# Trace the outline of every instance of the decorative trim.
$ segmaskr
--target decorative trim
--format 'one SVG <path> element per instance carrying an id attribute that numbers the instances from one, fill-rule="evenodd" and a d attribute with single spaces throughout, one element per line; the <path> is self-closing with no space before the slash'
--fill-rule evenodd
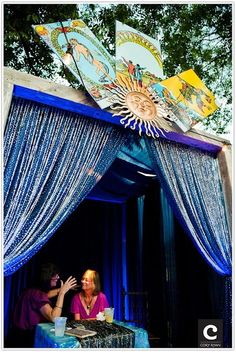
<path id="1" fill-rule="evenodd" d="M 118 120 L 116 121 L 112 118 L 112 114 L 99 108 L 99 109 L 94 108 L 90 106 L 68 100 L 63 98 L 57 97 L 53 95 L 28 88 L 16 85 L 14 87 L 13 94 L 14 96 L 44 104 L 58 108 L 68 111 L 74 112 L 82 115 L 111 123 L 120 126 L 120 122 Z"/>
<path id="2" fill-rule="evenodd" d="M 28 88 L 17 85 L 14 85 L 13 96 L 18 97 L 25 99 L 30 100 L 44 104 L 80 114 L 89 117 L 108 122 L 117 126 L 120 126 L 120 118 L 115 119 L 110 112 L 99 109 L 94 108 L 80 103 L 73 102 L 69 100 L 58 97 L 52 95 Z M 216 145 L 190 137 L 185 134 L 181 134 L 176 132 L 169 131 L 167 136 L 159 137 L 164 139 L 177 142 L 186 145 L 200 149 L 204 151 L 210 152 L 216 155 L 222 149 L 221 146 Z M 138 127 L 134 129 L 138 131 Z"/>

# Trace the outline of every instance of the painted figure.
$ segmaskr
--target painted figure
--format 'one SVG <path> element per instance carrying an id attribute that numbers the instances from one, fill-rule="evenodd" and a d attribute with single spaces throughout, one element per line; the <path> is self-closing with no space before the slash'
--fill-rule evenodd
<path id="1" fill-rule="evenodd" d="M 139 86 L 142 87 L 142 83 L 143 71 L 141 71 L 145 69 L 145 67 L 140 67 L 140 65 L 138 64 L 136 64 L 135 69 L 135 78 L 137 81 Z"/>
<path id="2" fill-rule="evenodd" d="M 180 78 L 181 82 L 182 86 L 181 85 L 180 91 L 181 93 L 184 97 L 189 103 L 194 104 L 193 97 L 197 98 L 196 99 L 196 103 L 198 108 L 204 113 L 203 108 L 207 108 L 209 110 L 211 109 L 204 103 L 203 99 L 205 98 L 205 99 L 209 104 L 211 103 L 211 99 L 202 89 L 198 88 L 196 88 L 187 82 L 181 79 Z"/>
<path id="3" fill-rule="evenodd" d="M 123 56 L 122 58 L 123 60 L 127 66 L 130 79 L 132 80 L 130 81 L 134 81 L 135 77 L 135 66 L 131 60 L 127 61 Z"/>
<path id="4" fill-rule="evenodd" d="M 101 82 L 106 82 L 106 79 L 110 79 L 108 80 L 113 81 L 112 77 L 109 75 L 109 71 L 108 66 L 104 63 L 100 61 L 95 58 L 94 57 L 91 52 L 85 45 L 80 43 L 77 39 L 73 38 L 71 38 L 69 42 L 73 47 L 76 52 L 78 61 L 80 61 L 80 55 L 83 55 L 88 62 L 95 67 L 96 71 L 96 74 L 99 75 L 101 71 L 103 74 L 103 76 L 98 80 Z"/>

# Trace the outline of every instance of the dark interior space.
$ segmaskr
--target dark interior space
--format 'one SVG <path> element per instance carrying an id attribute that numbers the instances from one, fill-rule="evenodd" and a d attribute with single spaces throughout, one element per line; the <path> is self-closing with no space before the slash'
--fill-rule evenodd
<path id="1" fill-rule="evenodd" d="M 63 280 L 72 274 L 80 281 L 82 273 L 88 268 L 93 268 L 100 273 L 103 290 L 109 299 L 110 305 L 115 307 L 115 318 L 121 320 L 121 297 L 122 287 L 125 278 L 129 290 L 148 292 L 149 306 L 149 329 L 152 334 L 159 337 L 158 347 L 197 347 L 197 329 L 198 319 L 210 319 L 221 318 L 221 311 L 223 295 L 224 279 L 214 272 L 202 258 L 172 213 L 173 221 L 169 239 L 164 236 L 166 224 L 163 220 L 163 203 L 161 203 L 161 190 L 157 181 L 152 181 L 142 198 L 132 197 L 125 203 L 112 203 L 88 200 L 83 201 L 78 208 L 64 223 L 40 251 L 26 264 L 11 277 L 11 284 L 6 282 L 5 291 L 11 290 L 8 304 L 9 314 L 12 312 L 16 299 L 25 286 L 31 286 L 37 277 L 40 263 L 50 261 L 59 265 Z M 70 301 L 74 293 L 70 292 L 66 298 L 63 314 L 69 315 L 69 309 Z M 142 203 L 142 218 L 138 214 L 140 208 L 140 199 Z M 6 318 L 5 323 L 5 333 L 10 325 Z"/>

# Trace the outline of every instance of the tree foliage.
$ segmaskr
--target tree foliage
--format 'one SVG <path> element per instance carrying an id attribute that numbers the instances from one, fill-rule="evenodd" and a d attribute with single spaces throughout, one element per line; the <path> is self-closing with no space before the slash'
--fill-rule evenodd
<path id="1" fill-rule="evenodd" d="M 69 18 L 77 18 L 78 14 L 76 5 L 22 5 L 11 4 L 7 5 L 4 5 L 4 65 L 8 66 L 20 71 L 24 71 L 40 77 L 54 79 L 56 72 L 63 76 L 65 74 L 63 66 L 58 67 L 48 47 L 32 29 L 32 25 L 43 23 L 53 23 L 53 22 L 66 20 Z"/>
<path id="2" fill-rule="evenodd" d="M 204 122 L 205 126 L 218 133 L 224 133 L 231 120 L 231 111 L 232 95 L 231 91 L 232 53 L 232 4 L 123 4 L 107 5 L 91 4 L 69 5 L 65 4 L 57 5 L 20 5 L 12 4 L 4 5 L 4 28 L 5 32 L 4 41 L 4 64 L 19 70 L 23 70 L 38 76 L 54 79 L 56 72 L 67 79 L 71 85 L 78 88 L 78 83 L 63 66 L 55 63 L 48 48 L 33 31 L 31 25 L 36 24 L 54 22 L 71 18 L 82 18 L 93 32 L 112 55 L 115 55 L 115 20 L 118 20 L 144 33 L 160 40 L 164 63 L 164 71 L 166 78 L 192 68 L 217 97 L 222 105 L 219 110 Z"/>

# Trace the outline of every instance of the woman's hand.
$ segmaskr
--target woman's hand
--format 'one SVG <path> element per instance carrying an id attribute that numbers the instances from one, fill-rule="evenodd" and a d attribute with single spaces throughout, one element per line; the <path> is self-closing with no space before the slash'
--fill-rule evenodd
<path id="1" fill-rule="evenodd" d="M 64 284 L 62 280 L 61 281 L 61 286 L 59 294 L 62 293 L 66 294 L 64 293 L 68 292 L 71 289 L 75 289 L 77 285 L 77 281 L 74 277 L 70 276 L 65 282 Z"/>
<path id="2" fill-rule="evenodd" d="M 55 317 L 57 317 L 61 316 L 64 300 L 64 295 L 71 289 L 75 288 L 77 285 L 77 281 L 74 277 L 70 276 L 65 282 L 64 284 L 62 280 L 61 281 L 61 287 L 60 287 L 55 307 L 53 308 L 49 305 L 51 304 L 46 304 L 40 308 L 40 311 L 45 318 L 50 321 L 53 321 Z"/>

